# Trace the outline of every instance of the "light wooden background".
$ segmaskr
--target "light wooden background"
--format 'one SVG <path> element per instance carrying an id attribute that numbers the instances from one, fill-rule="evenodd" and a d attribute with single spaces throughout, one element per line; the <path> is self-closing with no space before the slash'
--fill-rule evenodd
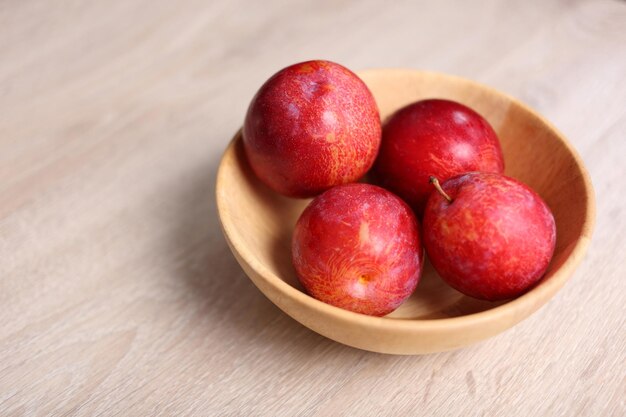
<path id="1" fill-rule="evenodd" d="M 626 414 L 626 198 L 626 2 L 613 1 L 393 1 L 384 6 L 375 1 L 250 2 L 141 0 L 69 1 L 5 0 L 0 2 L 0 415 L 155 416 L 159 415 L 248 416 L 420 415 L 463 416 L 622 416 Z M 353 68 L 404 67 L 435 70 L 472 78 L 512 94 L 539 110 L 569 137 L 586 162 L 596 187 L 598 207 L 597 227 L 588 256 L 566 287 L 542 310 L 506 333 L 465 350 L 419 357 L 395 357 L 359 351 L 322 338 L 293 321 L 264 298 L 238 267 L 219 230 L 214 197 L 215 171 L 221 153 L 242 122 L 249 100 L 266 77 L 287 64 L 311 58 L 332 59 Z"/>

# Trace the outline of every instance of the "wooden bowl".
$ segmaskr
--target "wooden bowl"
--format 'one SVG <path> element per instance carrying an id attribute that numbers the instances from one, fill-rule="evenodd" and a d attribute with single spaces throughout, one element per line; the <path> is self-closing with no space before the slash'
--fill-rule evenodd
<path id="1" fill-rule="evenodd" d="M 557 227 L 557 238 L 555 254 L 548 270 L 541 282 L 530 291 L 516 299 L 497 303 L 482 301 L 467 297 L 445 284 L 428 263 L 418 289 L 398 310 L 385 317 L 373 317 L 351 312 L 320 302 L 303 292 L 291 264 L 290 241 L 295 222 L 308 201 L 287 198 L 278 195 L 259 182 L 248 166 L 238 132 L 223 156 L 218 172 L 216 189 L 218 211 L 225 236 L 238 262 L 257 287 L 276 305 L 293 318 L 314 331 L 340 343 L 375 352 L 399 354 L 420 354 L 455 349 L 495 335 L 521 321 L 547 302 L 565 283 L 581 260 L 589 244 L 595 217 L 594 195 L 590 179 L 581 159 L 563 136 L 539 114 L 518 101 L 493 89 L 464 79 L 441 74 L 409 70 L 379 69 L 359 73 L 376 98 L 383 120 L 399 108 L 413 101 L 429 98 L 444 98 L 458 101 L 476 110 L 490 122 L 500 137 L 505 158 L 506 174 L 516 178 L 529 185 L 541 195 L 553 211 Z"/>

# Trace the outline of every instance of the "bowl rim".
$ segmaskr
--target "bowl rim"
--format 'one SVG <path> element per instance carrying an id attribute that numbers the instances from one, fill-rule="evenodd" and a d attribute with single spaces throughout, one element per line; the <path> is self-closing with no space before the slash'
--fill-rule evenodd
<path id="1" fill-rule="evenodd" d="M 226 167 L 226 156 L 233 152 L 237 142 L 242 140 L 242 129 L 238 130 L 224 152 L 218 167 L 215 191 L 218 214 L 222 230 L 229 246 L 251 267 L 264 282 L 296 302 L 325 315 L 371 328 L 385 327 L 391 329 L 415 331 L 426 330 L 433 331 L 477 325 L 506 317 L 513 318 L 519 315 L 518 311 L 525 311 L 529 314 L 539 308 L 561 288 L 581 261 L 589 245 L 595 224 L 595 196 L 591 179 L 582 159 L 576 150 L 559 130 L 540 114 L 519 100 L 496 89 L 474 81 L 453 75 L 430 71 L 400 68 L 373 68 L 355 72 L 359 77 L 372 76 L 382 73 L 392 73 L 416 76 L 444 78 L 449 82 L 463 84 L 471 88 L 485 90 L 494 95 L 499 96 L 516 105 L 535 117 L 547 128 L 552 131 L 557 139 L 571 154 L 581 174 L 586 194 L 585 209 L 586 211 L 581 234 L 570 254 L 559 268 L 548 280 L 544 280 L 521 296 L 489 309 L 461 316 L 431 319 L 383 317 L 376 317 L 350 311 L 320 301 L 284 281 L 253 256 L 247 255 L 248 250 L 242 247 L 239 241 L 232 239 L 234 232 L 231 225 L 233 221 L 224 199 L 220 195 L 223 188 L 224 174 Z M 538 299 L 543 301 L 537 304 Z"/>

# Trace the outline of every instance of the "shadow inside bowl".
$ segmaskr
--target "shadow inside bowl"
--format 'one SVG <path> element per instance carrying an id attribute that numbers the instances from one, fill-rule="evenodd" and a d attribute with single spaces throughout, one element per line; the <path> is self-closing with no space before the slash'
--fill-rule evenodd
<path id="1" fill-rule="evenodd" d="M 464 295 L 451 287 L 443 281 L 426 258 L 423 274 L 416 290 L 407 301 L 406 301 L 395 311 L 387 316 L 388 318 L 403 319 L 418 319 L 422 320 L 433 319 L 440 319 L 463 316 L 476 313 L 490 309 L 506 303 L 507 301 L 492 302 L 475 299 Z"/>
<path id="2" fill-rule="evenodd" d="M 248 163 L 241 138 L 241 131 L 236 136 L 235 149 L 236 159 L 250 198 L 257 201 L 259 210 L 255 213 L 249 213 L 251 222 L 264 228 L 264 238 L 267 244 L 261 246 L 270 250 L 268 254 L 258 246 L 257 248 L 263 256 L 263 262 L 267 262 L 275 274 L 290 285 L 302 291 L 304 291 L 296 276 L 291 260 L 291 235 L 299 216 L 311 199 L 294 199 L 282 196 L 273 191 L 258 179 Z"/>

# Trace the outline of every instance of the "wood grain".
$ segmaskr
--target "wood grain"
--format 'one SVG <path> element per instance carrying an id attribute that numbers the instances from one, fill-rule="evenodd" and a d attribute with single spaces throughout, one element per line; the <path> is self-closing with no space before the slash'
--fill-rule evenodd
<path id="1" fill-rule="evenodd" d="M 605 0 L 511 2 L 399 1 L 388 7 L 374 1 L 266 2 L 112 0 L 105 2 L 48 2 L 26 0 L 0 3 L 0 383 L 0 415 L 234 415 L 564 415 L 626 415 L 626 345 L 625 294 L 626 224 L 624 191 L 626 134 L 626 2 Z M 287 64 L 316 57 L 338 61 L 352 68 L 391 67 L 422 68 L 465 76 L 512 94 L 544 114 L 570 139 L 585 161 L 597 189 L 597 226 L 587 258 L 556 298 L 529 319 L 492 340 L 459 351 L 418 357 L 395 357 L 364 352 L 334 343 L 297 324 L 266 300 L 241 271 L 219 231 L 214 198 L 215 171 L 221 153 L 239 126 L 250 98 L 265 78 Z"/>

